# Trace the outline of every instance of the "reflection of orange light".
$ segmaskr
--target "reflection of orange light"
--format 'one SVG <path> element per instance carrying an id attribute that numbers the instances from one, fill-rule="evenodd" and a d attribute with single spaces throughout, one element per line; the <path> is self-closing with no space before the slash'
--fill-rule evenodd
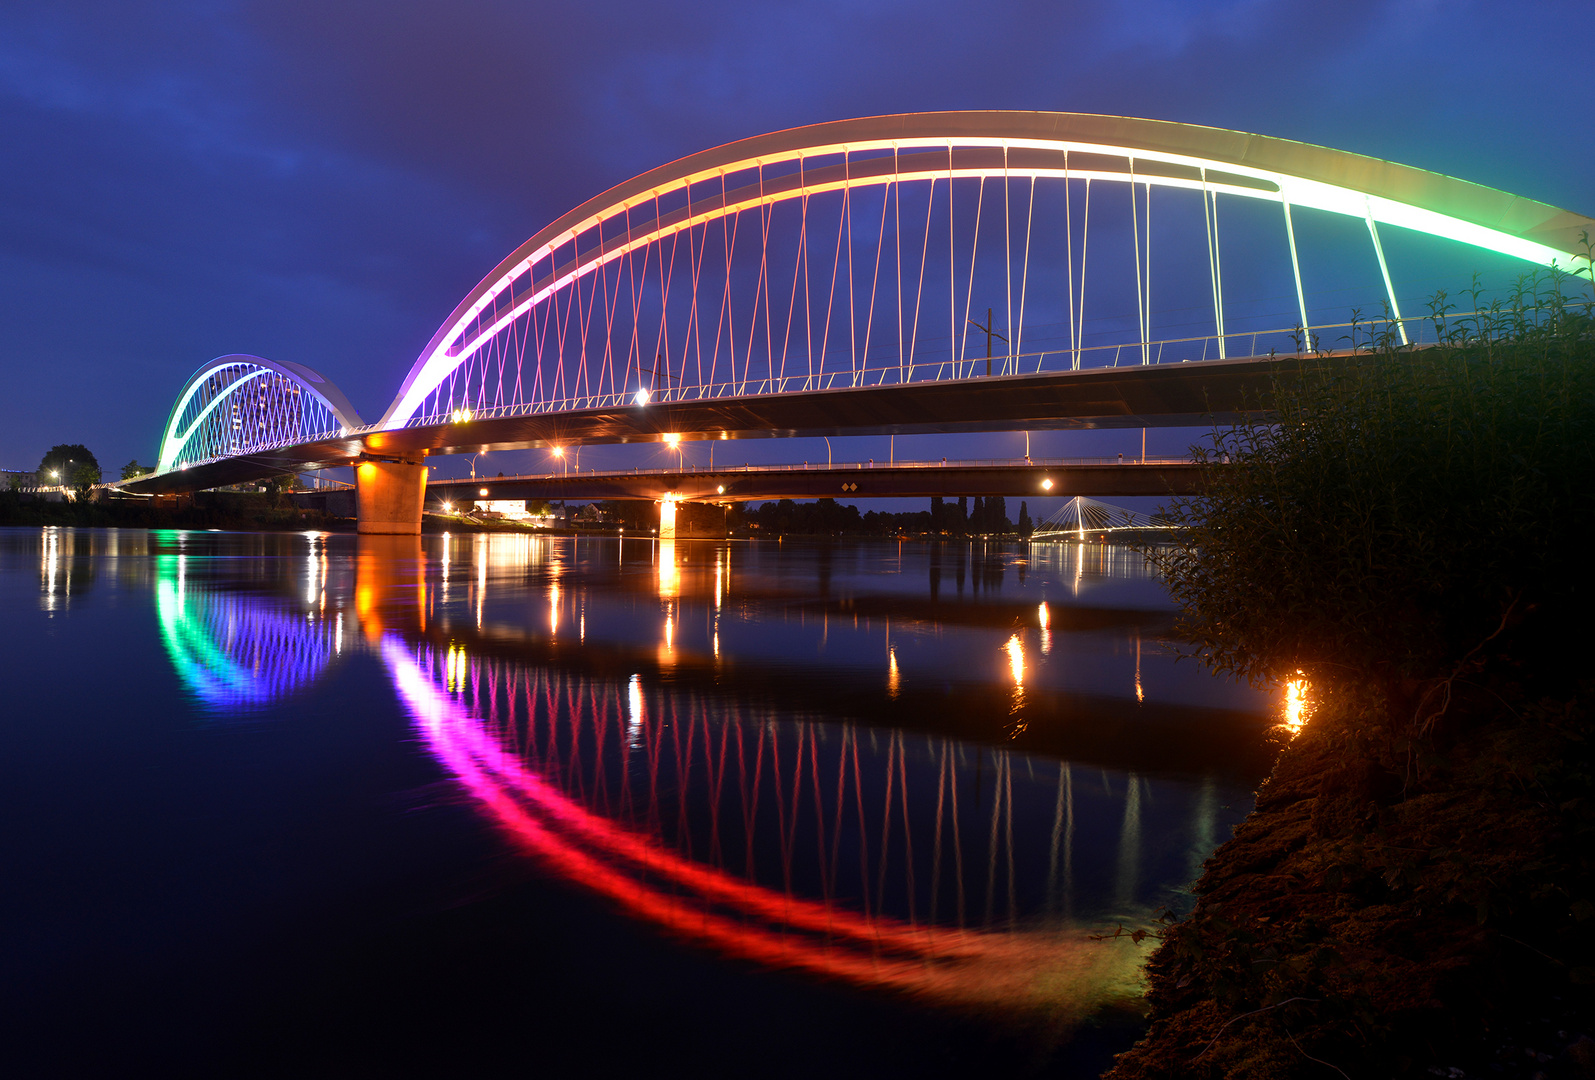
<path id="1" fill-rule="evenodd" d="M 900 674 L 894 647 L 889 650 L 888 683 L 888 692 L 891 697 L 897 697 L 900 689 Z"/>
<path id="2" fill-rule="evenodd" d="M 1009 661 L 1010 669 L 1015 685 L 1019 687 L 1023 686 L 1025 664 L 1022 640 L 1018 634 L 1013 634 L 1005 646 Z"/>
<path id="3" fill-rule="evenodd" d="M 663 599 L 675 598 L 679 591 L 679 569 L 676 562 L 676 547 L 673 539 L 660 541 L 658 557 L 658 596 Z M 673 504 L 667 503 L 665 505 L 673 508 Z"/>

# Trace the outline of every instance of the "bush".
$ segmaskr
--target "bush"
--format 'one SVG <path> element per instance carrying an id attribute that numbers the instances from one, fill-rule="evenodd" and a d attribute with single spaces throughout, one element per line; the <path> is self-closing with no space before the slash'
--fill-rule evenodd
<path id="1" fill-rule="evenodd" d="M 1262 683 L 1296 676 L 1363 679 L 1395 703 L 1425 698 L 1460 674 L 1533 639 L 1534 647 L 1557 647 L 1559 629 L 1573 626 L 1573 605 L 1589 593 L 1590 571 L 1580 552 L 1595 517 L 1595 331 L 1587 305 L 1567 301 L 1562 276 L 1524 278 L 1513 301 L 1459 324 L 1448 321 L 1447 297 L 1439 293 L 1431 304 L 1443 346 L 1408 350 L 1385 338 L 1362 341 L 1352 357 L 1306 357 L 1276 377 L 1273 393 L 1278 422 L 1219 430 L 1192 455 L 1209 468 L 1203 495 L 1176 500 L 1163 514 L 1181 527 L 1173 545 L 1151 551 L 1182 611 L 1182 629 L 1211 667 Z"/>

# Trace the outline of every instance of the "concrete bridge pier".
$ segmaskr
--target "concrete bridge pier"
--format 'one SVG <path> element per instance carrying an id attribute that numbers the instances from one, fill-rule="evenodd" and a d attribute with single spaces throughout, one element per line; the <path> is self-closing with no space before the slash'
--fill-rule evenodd
<path id="1" fill-rule="evenodd" d="M 425 464 L 394 459 L 366 458 L 356 467 L 357 511 L 357 533 L 369 535 L 419 535 L 426 484 L 426 469 Z"/>

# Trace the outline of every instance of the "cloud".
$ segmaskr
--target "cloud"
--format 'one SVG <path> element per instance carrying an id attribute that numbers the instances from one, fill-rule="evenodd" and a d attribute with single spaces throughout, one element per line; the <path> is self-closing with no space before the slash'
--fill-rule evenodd
<path id="1" fill-rule="evenodd" d="M 638 172 L 705 147 L 783 127 L 848 116 L 945 108 L 1038 108 L 1144 115 L 1246 129 L 1390 157 L 1588 210 L 1594 151 L 1570 134 L 1589 125 L 1575 86 L 1585 5 L 1568 0 L 1517 10 L 1509 23 L 1481 5 L 1375 0 L 1329 5 L 1298 0 L 1025 2 L 976 7 L 941 0 L 759 5 L 733 0 L 696 4 L 377 0 L 122 4 L 18 2 L 0 9 L 0 131 L 10 154 L 0 179 L 0 364 L 15 390 L 0 435 L 0 463 L 29 462 L 51 443 L 101 437 L 107 460 L 144 453 L 177 385 L 200 362 L 222 352 L 253 351 L 322 367 L 367 412 L 379 414 L 422 345 L 459 298 L 509 250 L 563 211 Z M 49 400 L 62 371 L 82 376 L 90 433 L 60 430 L 69 413 L 14 404 Z"/>

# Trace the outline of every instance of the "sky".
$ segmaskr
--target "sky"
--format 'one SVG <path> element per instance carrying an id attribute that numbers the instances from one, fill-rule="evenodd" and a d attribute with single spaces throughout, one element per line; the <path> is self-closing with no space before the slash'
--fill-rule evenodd
<path id="1" fill-rule="evenodd" d="M 1335 147 L 1435 170 L 1588 214 L 1595 209 L 1595 95 L 1585 53 L 1595 22 L 1590 0 L 1520 4 L 1419 0 L 1113 0 L 965 5 L 928 0 L 767 5 L 728 0 L 693 3 L 372 0 L 152 3 L 7 0 L 0 17 L 0 468 L 31 470 L 54 443 L 85 443 L 112 477 L 130 459 L 153 463 L 160 429 L 179 387 L 206 359 L 238 351 L 307 364 L 336 381 L 368 420 L 380 416 L 428 339 L 457 303 L 503 256 L 567 209 L 633 175 L 704 148 L 782 128 L 853 116 L 946 109 L 1029 109 L 1110 113 L 1221 126 Z M 801 460 L 818 451 L 767 441 L 748 445 L 751 460 Z M 1153 432 L 1150 452 L 1179 452 L 1190 433 Z M 1095 452 L 1138 449 L 1140 431 L 1091 444 Z M 1035 453 L 1082 453 L 1058 433 Z M 588 448 L 588 467 L 628 451 Z M 897 455 L 937 456 L 900 440 Z M 508 471 L 532 467 L 529 450 Z"/>

